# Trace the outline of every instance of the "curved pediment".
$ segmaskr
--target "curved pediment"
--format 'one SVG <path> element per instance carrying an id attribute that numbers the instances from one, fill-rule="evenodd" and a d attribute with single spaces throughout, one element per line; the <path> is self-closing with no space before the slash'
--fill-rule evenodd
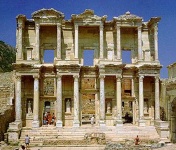
<path id="1" fill-rule="evenodd" d="M 78 15 L 74 14 L 71 16 L 72 20 L 90 20 L 101 21 L 99 20 L 104 21 L 105 21 L 107 17 L 107 16 L 100 17 L 100 16 L 95 15 L 93 10 L 89 9 L 86 9 L 83 13 L 79 14 Z"/>
<path id="2" fill-rule="evenodd" d="M 140 17 L 136 15 L 132 14 L 128 11 L 129 12 L 127 12 L 123 15 L 117 16 L 119 17 L 114 17 L 115 20 L 120 21 L 129 21 L 133 20 L 134 22 L 134 20 L 138 21 L 142 21 L 142 17 Z"/>
<path id="3" fill-rule="evenodd" d="M 44 9 L 43 7 L 43 9 L 36 11 L 33 13 L 32 14 L 32 18 L 62 18 L 63 19 L 64 18 L 64 14 L 63 13 L 52 8 L 50 9 Z"/>

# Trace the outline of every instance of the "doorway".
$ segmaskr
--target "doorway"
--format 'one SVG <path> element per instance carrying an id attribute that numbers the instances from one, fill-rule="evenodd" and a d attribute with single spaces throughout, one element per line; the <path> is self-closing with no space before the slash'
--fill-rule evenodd
<path id="1" fill-rule="evenodd" d="M 122 101 L 122 116 L 123 122 L 124 124 L 128 123 L 132 124 L 133 122 L 133 105 L 132 101 Z"/>
<path id="2" fill-rule="evenodd" d="M 94 116 L 95 118 L 95 95 L 93 94 L 82 94 L 82 98 L 81 105 L 82 106 L 81 109 L 81 124 L 84 125 L 91 124 L 91 117 Z M 96 121 L 96 118 L 95 119 Z"/>

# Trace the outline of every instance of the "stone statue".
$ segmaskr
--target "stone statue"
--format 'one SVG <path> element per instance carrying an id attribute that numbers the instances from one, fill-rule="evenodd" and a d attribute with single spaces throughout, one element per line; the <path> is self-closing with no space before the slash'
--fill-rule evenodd
<path id="1" fill-rule="evenodd" d="M 71 100 L 67 99 L 66 104 L 66 112 L 68 113 L 72 112 L 70 110 L 70 101 Z"/>
<path id="2" fill-rule="evenodd" d="M 111 103 L 109 101 L 107 104 L 107 112 L 105 113 L 111 113 Z"/>
<path id="3" fill-rule="evenodd" d="M 31 115 L 32 113 L 32 106 L 31 101 L 28 101 L 28 114 Z"/>

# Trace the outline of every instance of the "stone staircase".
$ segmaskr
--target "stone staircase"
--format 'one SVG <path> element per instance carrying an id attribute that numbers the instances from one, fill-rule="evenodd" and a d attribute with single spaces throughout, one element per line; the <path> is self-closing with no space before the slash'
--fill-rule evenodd
<path id="1" fill-rule="evenodd" d="M 134 138 L 138 135 L 141 140 L 151 140 L 149 141 L 155 140 L 159 140 L 159 136 L 156 131 L 155 127 L 151 126 L 141 127 L 130 125 L 125 125 L 121 127 L 117 127 L 111 126 L 101 127 L 97 126 L 91 127 L 90 125 L 88 126 L 82 126 L 78 128 L 69 127 L 57 128 L 54 126 L 47 126 L 34 129 L 28 128 L 23 127 L 21 134 L 20 140 L 20 144 L 24 143 L 24 141 L 25 135 L 29 135 L 31 141 L 30 145 L 33 146 L 62 146 L 67 145 L 71 146 L 80 145 L 84 146 L 88 144 L 89 145 L 85 140 L 85 134 L 88 133 L 94 133 L 98 135 L 97 133 L 101 133 L 105 134 L 105 137 L 106 143 L 111 141 L 112 142 L 122 141 L 129 140 L 134 140 Z M 93 142 L 92 144 L 97 145 L 95 144 L 98 144 Z"/>

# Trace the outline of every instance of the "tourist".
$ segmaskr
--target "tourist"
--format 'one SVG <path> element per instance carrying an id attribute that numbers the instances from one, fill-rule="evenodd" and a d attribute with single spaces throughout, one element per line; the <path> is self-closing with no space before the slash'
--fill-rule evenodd
<path id="1" fill-rule="evenodd" d="M 25 150 L 25 146 L 23 145 L 21 145 L 22 150 Z"/>
<path id="2" fill-rule="evenodd" d="M 52 124 L 55 124 L 55 116 L 53 112 L 52 118 L 52 122 L 51 120 Z"/>
<path id="3" fill-rule="evenodd" d="M 27 134 L 25 138 L 26 149 L 28 149 L 30 141 L 30 138 Z"/>
<path id="4" fill-rule="evenodd" d="M 93 127 L 94 123 L 94 116 L 92 116 L 91 119 L 91 124 Z"/>
<path id="5" fill-rule="evenodd" d="M 139 139 L 138 134 L 137 137 L 135 139 L 135 145 L 139 145 L 140 140 Z"/>

